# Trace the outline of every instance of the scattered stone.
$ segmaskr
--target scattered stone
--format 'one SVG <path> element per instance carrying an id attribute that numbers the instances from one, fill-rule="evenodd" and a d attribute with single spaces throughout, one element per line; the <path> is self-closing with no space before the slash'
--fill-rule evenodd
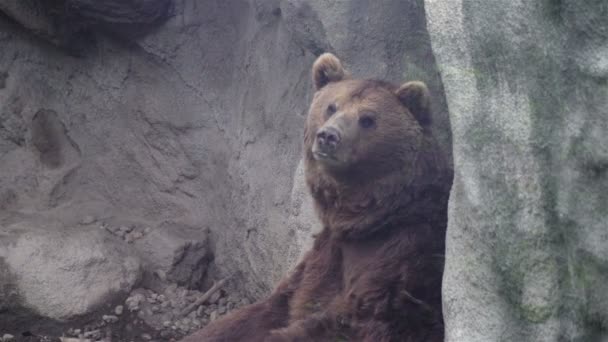
<path id="1" fill-rule="evenodd" d="M 125 302 L 129 311 L 136 311 L 140 309 L 140 304 L 145 300 L 145 296 L 140 293 L 138 293 L 134 295 L 127 298 L 126 302 Z"/>
<path id="2" fill-rule="evenodd" d="M 5 342 L 14 341 L 14 339 L 15 339 L 13 335 L 9 334 L 4 334 L 2 337 L 2 341 Z"/>
<path id="3" fill-rule="evenodd" d="M 218 311 L 216 310 L 212 312 L 211 311 L 210 317 L 210 321 L 215 321 L 218 317 Z"/>
<path id="4" fill-rule="evenodd" d="M 196 313 L 198 317 L 203 317 L 204 313 L 204 309 L 205 309 L 203 305 L 202 305 L 197 308 Z"/>
<path id="5" fill-rule="evenodd" d="M 74 329 L 74 334 L 72 335 L 76 336 L 79 336 L 81 333 L 81 329 Z"/>
<path id="6" fill-rule="evenodd" d="M 164 321 L 163 324 L 164 327 L 170 327 L 172 323 L 170 322 L 172 321 Z"/>
<path id="7" fill-rule="evenodd" d="M 80 222 L 81 225 L 89 225 L 95 222 L 96 220 L 94 216 L 88 215 L 84 217 Z"/>
<path id="8" fill-rule="evenodd" d="M 210 304 L 216 304 L 219 300 L 221 296 L 221 294 L 218 290 L 218 292 L 213 293 L 207 302 Z"/>
<path id="9" fill-rule="evenodd" d="M 119 231 L 124 233 L 125 234 L 129 233 L 133 230 L 133 226 L 120 226 L 119 229 Z"/>
<path id="10" fill-rule="evenodd" d="M 118 307 L 117 305 L 114 311 L 115 314 L 119 316 L 122 315 L 123 311 L 124 311 L 124 307 L 122 305 L 118 305 Z"/>
<path id="11" fill-rule="evenodd" d="M 97 340 L 101 338 L 101 331 L 98 329 L 94 330 L 92 330 L 84 333 L 84 338 L 89 338 L 95 340 Z"/>
<path id="12" fill-rule="evenodd" d="M 92 340 L 91 339 L 79 338 L 71 338 L 61 337 L 58 339 L 62 342 L 92 342 Z"/>
<path id="13" fill-rule="evenodd" d="M 223 315 L 225 314 L 227 310 L 225 306 L 219 306 L 218 309 L 218 314 Z"/>
<path id="14" fill-rule="evenodd" d="M 224 297 L 220 298 L 218 301 L 218 305 L 221 306 L 225 306 L 227 302 L 227 299 Z"/>
<path id="15" fill-rule="evenodd" d="M 133 237 L 133 235 L 129 233 L 130 234 L 126 234 L 125 239 L 125 240 L 128 244 L 132 244 L 135 240 Z"/>
<path id="16" fill-rule="evenodd" d="M 147 340 L 148 341 L 152 339 L 152 336 L 149 334 L 145 333 L 141 335 L 141 337 L 143 340 Z"/>
<path id="17" fill-rule="evenodd" d="M 103 321 L 107 323 L 112 324 L 118 322 L 119 318 L 117 316 L 113 315 L 103 315 L 102 318 Z"/>

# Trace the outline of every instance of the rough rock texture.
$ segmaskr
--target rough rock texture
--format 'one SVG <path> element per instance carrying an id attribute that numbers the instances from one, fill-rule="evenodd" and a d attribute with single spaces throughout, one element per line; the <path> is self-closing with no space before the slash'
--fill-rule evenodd
<path id="1" fill-rule="evenodd" d="M 433 48 L 439 64 L 449 105 L 454 137 L 455 180 L 451 195 L 444 286 L 444 308 L 447 341 L 604 341 L 608 338 L 608 134 L 608 8 L 605 1 L 523 1 L 427 0 L 425 4 Z"/>
<path id="2" fill-rule="evenodd" d="M 100 1 L 88 0 L 60 0 L 56 1 L 34 0 L 1 0 L 0 5 L 0 10 L 22 26 L 34 34 L 52 43 L 67 49 L 72 53 L 79 54 L 92 45 L 93 31 L 103 31 L 121 35 L 134 36 L 140 35 L 148 31 L 164 20 L 170 15 L 171 7 L 171 0 L 133 0 L 129 1 L 111 0 Z"/>
<path id="3" fill-rule="evenodd" d="M 212 254 L 209 247 L 207 230 L 197 232 L 201 228 L 165 222 L 156 229 L 150 231 L 138 241 L 134 241 L 135 248 L 140 252 L 141 259 L 146 263 L 146 280 L 145 285 L 154 288 L 160 285 L 148 282 L 158 278 L 161 287 L 166 282 L 173 283 L 190 288 L 201 288 L 209 263 L 212 259 Z M 199 238 L 194 239 L 197 234 Z"/>
<path id="4" fill-rule="evenodd" d="M 141 275 L 139 261 L 125 247 L 115 243 L 105 234 L 97 229 L 84 230 L 79 227 L 58 230 L 52 223 L 37 222 L 40 226 L 32 227 L 21 223 L 8 226 L 6 231 L 0 232 L 0 259 L 4 261 L 0 265 L 3 276 L 0 280 L 0 287 L 12 293 L 3 298 L 0 310 L 16 306 L 17 303 L 43 316 L 58 320 L 63 320 L 87 313 L 103 304 L 117 295 L 127 295 Z M 4 317 L 0 319 L 10 321 L 10 317 Z"/>
<path id="5" fill-rule="evenodd" d="M 437 135 L 446 150 L 450 150 L 449 125 L 441 82 L 435 66 L 425 22 L 422 0 L 356 1 L 239 0 L 217 1 L 173 1 L 169 18 L 143 37 L 117 34 L 97 25 L 87 26 L 86 45 L 78 46 L 80 58 L 69 57 L 70 46 L 57 48 L 40 39 L 54 40 L 38 32 L 56 32 L 50 12 L 22 10 L 27 2 L 0 0 L 0 10 L 12 19 L 0 18 L 0 230 L 14 224 L 29 224 L 35 215 L 57 219 L 59 233 L 91 216 L 102 222 L 136 222 L 155 231 L 166 221 L 193 228 L 182 239 L 205 240 L 207 227 L 214 261 L 207 273 L 213 279 L 231 276 L 230 286 L 239 287 L 253 298 L 268 292 L 309 246 L 311 232 L 319 228 L 303 178 L 303 166 L 299 164 L 304 119 L 312 90 L 309 71 L 316 54 L 326 50 L 336 53 L 353 73 L 400 83 L 410 78 L 427 82 L 434 96 Z M 137 250 L 145 237 L 132 243 Z M 126 239 L 116 239 L 116 243 L 127 244 Z M 78 19 L 88 15 L 80 10 Z M 67 3 L 94 3 L 74 0 Z"/>

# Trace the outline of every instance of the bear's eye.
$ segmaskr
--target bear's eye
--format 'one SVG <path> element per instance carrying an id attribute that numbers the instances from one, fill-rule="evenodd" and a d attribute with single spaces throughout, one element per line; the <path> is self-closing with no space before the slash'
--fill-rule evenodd
<path id="1" fill-rule="evenodd" d="M 374 118 L 368 116 L 364 116 L 359 119 L 359 125 L 364 128 L 370 128 L 374 126 L 375 125 L 375 121 Z"/>
<path id="2" fill-rule="evenodd" d="M 334 104 L 329 104 L 326 111 L 328 117 L 334 114 L 337 110 L 336 105 Z"/>

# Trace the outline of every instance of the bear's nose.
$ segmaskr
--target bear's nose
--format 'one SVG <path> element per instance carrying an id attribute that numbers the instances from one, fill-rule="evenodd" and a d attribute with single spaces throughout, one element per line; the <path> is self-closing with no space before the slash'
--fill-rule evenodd
<path id="1" fill-rule="evenodd" d="M 332 150 L 336 148 L 340 141 L 340 134 L 338 130 L 332 127 L 326 127 L 321 129 L 317 133 L 317 139 L 319 147 L 324 150 Z"/>

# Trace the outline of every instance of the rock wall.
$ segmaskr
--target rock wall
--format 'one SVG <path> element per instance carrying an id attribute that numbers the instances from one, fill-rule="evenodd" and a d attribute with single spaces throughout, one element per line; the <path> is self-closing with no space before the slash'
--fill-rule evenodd
<path id="1" fill-rule="evenodd" d="M 608 339 L 608 234 L 608 56 L 608 8 L 605 1 L 521 1 L 427 0 L 425 4 L 431 40 L 445 87 L 453 132 L 455 178 L 450 200 L 445 273 L 443 291 L 447 341 L 602 341 Z"/>
<path id="2" fill-rule="evenodd" d="M 175 0 L 165 9 L 166 1 L 140 0 L 141 7 L 121 8 L 119 18 L 106 10 L 91 11 L 92 1 L 64 0 L 62 10 L 40 6 L 41 2 L 1 0 L 0 27 L 0 231 L 6 238 L 0 246 L 0 274 L 10 275 L 0 279 L 0 289 L 10 289 L 5 297 L 0 291 L 0 306 L 10 299 L 45 315 L 45 309 L 24 297 L 18 283 L 25 276 L 6 255 L 17 243 L 45 231 L 48 251 L 66 248 L 64 234 L 71 235 L 70 246 L 81 253 L 93 240 L 111 250 L 118 244 L 141 262 L 143 280 L 159 275 L 179 274 L 187 286 L 206 286 L 200 282 L 230 276 L 230 285 L 256 298 L 268 292 L 308 247 L 317 223 L 303 179 L 300 155 L 304 119 L 311 96 L 310 67 L 316 56 L 325 51 L 335 52 L 355 75 L 399 82 L 415 79 L 426 81 L 433 92 L 436 129 L 441 144 L 449 152 L 451 138 L 443 90 L 432 53 L 421 0 L 357 1 L 247 0 L 209 1 Z M 171 271 L 172 260 L 187 260 L 187 265 L 206 267 L 210 257 L 197 252 L 183 259 L 183 251 L 207 251 L 200 242 L 208 243 L 214 259 L 198 279 L 182 277 L 184 270 Z M 62 311 L 54 311 L 53 318 L 70 317 L 70 303 L 64 302 Z M 78 286 L 77 280 L 65 279 L 64 286 Z M 124 283 L 124 290 L 137 284 L 136 278 Z M 114 8 L 114 1 L 96 2 Z M 131 26 L 120 18 L 131 18 Z"/>

